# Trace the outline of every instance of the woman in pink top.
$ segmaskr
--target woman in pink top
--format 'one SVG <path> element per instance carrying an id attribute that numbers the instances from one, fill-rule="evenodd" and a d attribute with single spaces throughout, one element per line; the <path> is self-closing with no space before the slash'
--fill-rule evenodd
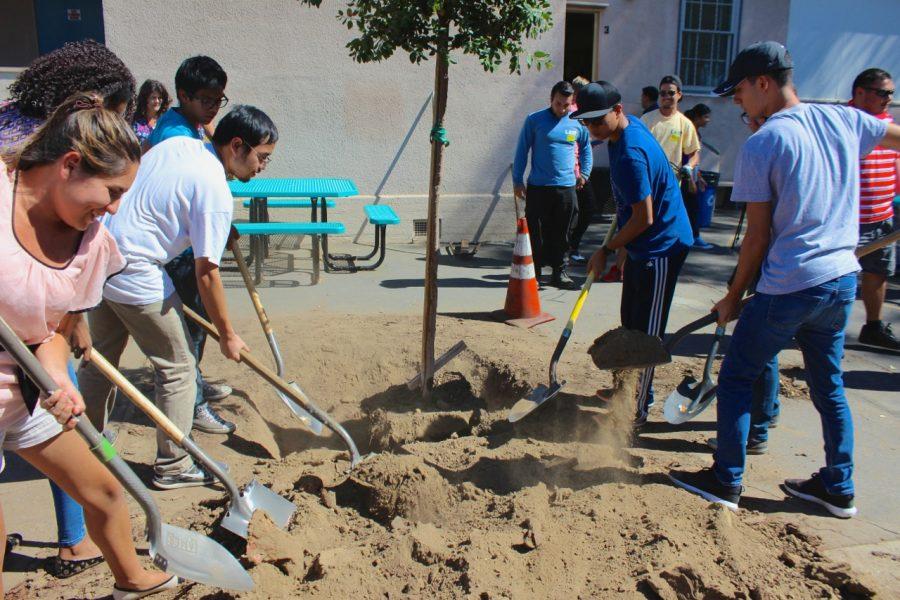
<path id="1" fill-rule="evenodd" d="M 74 431 L 74 417 L 84 412 L 84 401 L 67 375 L 68 343 L 56 330 L 66 313 L 91 309 L 100 302 L 103 285 L 108 277 L 125 266 L 113 239 L 97 218 L 116 209 L 120 198 L 133 182 L 140 158 L 140 148 L 128 124 L 121 117 L 103 108 L 99 97 L 77 93 L 62 104 L 11 161 L 13 173 L 0 170 L 0 277 L 0 315 L 33 350 L 61 390 L 39 401 L 30 386 L 20 385 L 22 378 L 9 354 L 0 350 L 0 444 L 3 450 L 13 450 L 55 482 L 83 506 L 89 532 L 102 551 L 115 578 L 114 599 L 137 598 L 178 585 L 177 577 L 143 569 L 137 557 L 131 536 L 131 525 L 122 487 Z M 5 529 L 0 512 L 0 533 Z M 27 510 L 25 501 L 17 508 Z"/>

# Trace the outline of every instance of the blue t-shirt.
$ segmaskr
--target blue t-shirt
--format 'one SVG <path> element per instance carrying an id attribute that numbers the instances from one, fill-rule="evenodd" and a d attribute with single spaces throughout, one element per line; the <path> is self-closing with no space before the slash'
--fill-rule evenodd
<path id="1" fill-rule="evenodd" d="M 514 184 L 519 185 L 523 184 L 529 149 L 531 153 L 531 168 L 528 178 L 528 186 L 553 186 L 568 187 L 575 186 L 575 144 L 579 147 L 579 163 L 582 175 L 586 180 L 590 175 L 593 162 L 587 129 L 576 120 L 570 119 L 568 115 L 559 118 L 554 115 L 551 108 L 531 113 L 526 119 L 520 134 L 512 170 Z"/>
<path id="2" fill-rule="evenodd" d="M 688 216 L 682 198 L 678 182 L 661 147 L 648 129 L 637 117 L 628 115 L 628 123 L 618 140 L 607 144 L 610 162 L 610 175 L 617 208 L 617 219 L 620 229 L 632 217 L 632 204 L 640 202 L 649 195 L 653 205 L 653 224 L 625 246 L 630 258 L 638 260 L 667 256 L 690 247 L 694 240 Z"/>
<path id="3" fill-rule="evenodd" d="M 203 136 L 199 128 L 193 127 L 183 115 L 176 108 L 171 108 L 164 113 L 159 119 L 155 128 L 147 139 L 148 146 L 151 147 L 165 140 L 173 137 L 184 136 L 202 140 Z"/>
<path id="4" fill-rule="evenodd" d="M 854 253 L 858 240 L 859 206 L 859 159 L 870 152 L 885 135 L 887 126 L 885 122 L 854 108 L 830 105 L 800 104 L 772 115 L 762 127 L 745 142 L 736 161 L 732 200 L 740 202 L 772 202 L 772 237 L 757 289 L 761 293 L 778 295 L 801 291 L 860 269 Z"/>

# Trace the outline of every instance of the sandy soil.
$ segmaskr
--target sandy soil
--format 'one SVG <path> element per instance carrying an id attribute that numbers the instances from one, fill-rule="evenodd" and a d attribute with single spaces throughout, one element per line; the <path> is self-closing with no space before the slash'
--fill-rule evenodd
<path id="1" fill-rule="evenodd" d="M 416 372 L 420 330 L 416 317 L 353 317 L 316 312 L 275 326 L 289 372 L 316 403 L 344 423 L 364 452 L 377 451 L 346 478 L 347 455 L 334 435 L 318 438 L 305 431 L 262 380 L 246 368 L 224 362 L 211 344 L 203 366 L 209 379 L 225 379 L 237 392 L 218 404 L 225 417 L 238 422 L 238 432 L 228 440 L 199 433 L 194 438 L 215 457 L 227 461 L 239 485 L 255 477 L 299 506 L 288 532 L 279 530 L 262 512 L 254 515 L 248 542 L 216 527 L 224 506 L 221 490 L 197 489 L 157 494 L 167 521 L 209 533 L 242 558 L 257 586 L 253 592 L 235 595 L 192 583 L 163 598 L 579 598 L 847 598 L 872 596 L 876 586 L 821 555 L 819 541 L 793 523 L 750 510 L 731 513 L 668 485 L 665 473 L 670 466 L 704 466 L 709 460 L 650 452 L 632 439 L 627 426 L 633 377 L 597 371 L 582 344 L 569 344 L 560 366 L 560 377 L 570 382 L 557 398 L 514 426 L 505 421 L 505 411 L 536 384 L 544 382 L 557 330 L 525 331 L 492 322 L 439 318 L 439 352 L 464 338 L 469 348 L 440 372 L 432 398 L 426 402 L 403 385 Z M 108 572 L 98 567 L 64 582 L 36 573 L 9 593 L 9 598 L 79 598 L 104 596 L 113 584 Z M 147 420 L 120 400 L 120 451 L 144 477 L 156 448 Z M 680 360 L 657 368 L 656 387 L 661 401 L 687 373 L 700 374 L 702 360 Z M 257 324 L 248 320 L 238 328 L 260 357 L 270 358 Z M 597 387 L 620 389 L 608 405 L 594 395 Z M 149 381 L 145 370 L 126 373 L 145 388 Z M 141 535 L 143 520 L 133 506 L 135 536 Z M 787 380 L 784 385 L 793 393 L 799 384 Z"/>

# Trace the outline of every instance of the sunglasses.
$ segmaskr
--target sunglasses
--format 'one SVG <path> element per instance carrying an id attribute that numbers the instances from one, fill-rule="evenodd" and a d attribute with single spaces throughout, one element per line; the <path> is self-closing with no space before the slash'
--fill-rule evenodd
<path id="1" fill-rule="evenodd" d="M 888 89 L 870 88 L 868 87 L 863 89 L 865 89 L 875 94 L 879 97 L 885 99 L 895 95 L 895 89 Z"/>
<path id="2" fill-rule="evenodd" d="M 674 97 L 679 92 L 675 91 L 660 91 L 659 94 L 662 97 Z"/>
<path id="3" fill-rule="evenodd" d="M 589 125 L 599 124 L 603 121 L 604 117 L 599 117 L 583 119 L 578 119 L 581 124 L 585 126 L 591 126 Z"/>
<path id="4" fill-rule="evenodd" d="M 749 125 L 751 122 L 749 115 L 744 111 L 740 116 L 741 121 L 746 125 Z M 762 125 L 767 119 L 766 117 L 762 117 L 756 120 Z"/>

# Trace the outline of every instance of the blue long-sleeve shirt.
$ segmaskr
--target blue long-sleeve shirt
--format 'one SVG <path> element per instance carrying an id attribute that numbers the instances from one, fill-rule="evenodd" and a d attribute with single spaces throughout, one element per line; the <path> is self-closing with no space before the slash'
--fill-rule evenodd
<path id="1" fill-rule="evenodd" d="M 534 186 L 572 186 L 576 185 L 575 172 L 575 144 L 579 147 L 578 157 L 582 176 L 588 179 L 592 168 L 592 153 L 587 129 L 567 115 L 560 119 L 548 108 L 529 114 L 522 128 L 519 138 L 512 170 L 514 184 L 523 185 L 524 177 L 529 151 L 531 152 L 531 166 L 527 184 Z"/>

